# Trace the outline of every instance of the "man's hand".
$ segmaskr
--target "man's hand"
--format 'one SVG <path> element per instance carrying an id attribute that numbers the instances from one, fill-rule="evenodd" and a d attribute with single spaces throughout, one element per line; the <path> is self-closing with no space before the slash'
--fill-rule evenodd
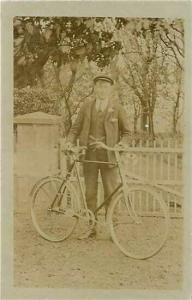
<path id="1" fill-rule="evenodd" d="M 115 149 L 116 147 L 119 151 L 120 152 L 121 152 L 121 148 L 123 153 L 123 150 L 126 148 L 126 144 L 122 142 L 119 142 L 119 143 L 115 145 Z"/>
<path id="2" fill-rule="evenodd" d="M 128 162 L 128 165 L 130 161 L 133 165 L 136 165 L 138 161 L 138 157 L 135 153 L 126 151 L 127 145 L 126 143 L 120 142 L 115 146 L 119 151 L 120 153 L 124 153 L 123 154 L 126 159 L 126 162 Z M 121 150 L 122 148 L 122 152 Z"/>
<path id="3" fill-rule="evenodd" d="M 121 140 L 117 145 L 117 147 L 124 148 L 126 147 L 126 143 L 123 143 Z"/>
<path id="4" fill-rule="evenodd" d="M 94 151 L 94 150 L 99 149 L 105 149 L 106 147 L 106 146 L 103 142 L 99 141 L 95 141 L 97 142 L 93 142 L 89 144 L 90 149 Z"/>
<path id="5" fill-rule="evenodd" d="M 74 147 L 74 146 L 71 142 L 67 142 L 64 146 L 63 148 L 63 152 L 66 154 L 70 154 L 68 153 L 72 152 L 72 150 Z"/>

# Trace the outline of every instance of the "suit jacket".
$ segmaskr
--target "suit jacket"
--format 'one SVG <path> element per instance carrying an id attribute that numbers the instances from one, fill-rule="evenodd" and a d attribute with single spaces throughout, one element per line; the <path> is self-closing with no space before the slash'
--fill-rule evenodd
<path id="1" fill-rule="evenodd" d="M 110 147 L 115 146 L 118 142 L 123 141 L 121 142 L 126 142 L 128 137 L 130 136 L 130 133 L 128 125 L 126 113 L 123 107 L 118 103 L 112 100 L 109 100 L 106 111 L 105 119 L 104 124 L 106 136 L 106 145 Z M 68 138 L 67 136 L 67 141 L 74 144 L 79 137 L 79 144 L 82 146 L 88 146 L 89 135 L 91 120 L 91 115 L 93 106 L 95 103 L 95 99 L 89 99 L 83 104 L 80 110 L 76 120 L 72 126 L 69 133 Z M 112 152 L 108 151 L 108 157 L 109 161 L 114 161 L 114 156 Z"/>

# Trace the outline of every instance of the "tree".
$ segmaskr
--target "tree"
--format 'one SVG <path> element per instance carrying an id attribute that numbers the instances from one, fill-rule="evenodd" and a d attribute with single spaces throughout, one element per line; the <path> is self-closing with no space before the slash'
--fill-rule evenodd
<path id="1" fill-rule="evenodd" d="M 157 86 L 159 79 L 159 70 L 162 66 L 162 61 L 158 61 L 163 58 L 158 56 L 158 39 L 151 30 L 148 30 L 150 24 L 150 20 L 149 23 L 145 24 L 145 31 L 141 32 L 143 31 L 133 30 L 129 36 L 127 43 L 124 43 L 124 48 L 125 50 L 123 54 L 126 66 L 127 66 L 127 72 L 122 73 L 121 75 L 124 81 L 131 87 L 140 103 L 142 111 L 141 112 L 141 129 L 145 131 L 149 130 L 149 134 L 154 137 L 153 114 L 157 97 Z M 124 29 L 124 34 L 128 34 L 127 32 L 127 28 Z"/>
<path id="2" fill-rule="evenodd" d="M 70 63 L 73 70 L 73 77 L 74 75 L 76 66 L 78 61 L 82 61 L 86 58 L 90 61 L 95 61 L 100 68 L 103 68 L 110 63 L 111 58 L 121 49 L 121 42 L 113 39 L 113 32 L 116 27 L 119 27 L 122 21 L 118 18 L 111 22 L 111 18 L 93 18 L 57 17 L 16 17 L 14 20 L 14 65 L 15 69 L 14 78 L 15 87 L 23 87 L 27 85 L 31 86 L 35 85 L 37 78 L 42 78 L 43 67 L 50 56 L 55 66 L 59 67 L 63 64 Z"/>
<path id="3" fill-rule="evenodd" d="M 184 32 L 182 19 L 167 20 L 158 18 L 102 18 L 42 17 L 15 17 L 14 22 L 14 79 L 15 87 L 21 88 L 27 86 L 32 87 L 40 84 L 45 89 L 51 89 L 53 85 L 58 93 L 57 106 L 59 114 L 63 115 L 67 133 L 81 104 L 92 92 L 91 85 L 86 85 L 85 80 L 90 82 L 95 73 L 95 67 L 99 70 L 109 70 L 116 81 L 117 95 L 124 106 L 129 100 L 128 94 L 133 96 L 131 102 L 133 113 L 133 128 L 136 133 L 138 129 L 138 122 L 140 118 L 141 130 L 148 132 L 153 138 L 155 134 L 154 123 L 154 112 L 159 101 L 162 101 L 165 106 L 175 104 L 175 110 L 172 106 L 172 114 L 171 118 L 175 120 L 176 127 L 180 116 L 179 108 L 182 100 L 182 88 L 183 82 L 175 79 L 174 84 L 177 95 L 172 96 L 169 74 L 166 80 L 165 72 L 170 73 L 175 66 L 181 73 L 181 78 L 183 71 L 184 43 Z M 47 86 L 47 78 L 52 71 L 53 77 L 48 80 L 53 82 Z M 167 95 L 164 99 L 164 90 L 166 90 Z"/>
<path id="4" fill-rule="evenodd" d="M 141 129 L 144 131 L 148 131 L 150 136 L 155 137 L 153 116 L 157 100 L 161 97 L 161 84 L 164 74 L 164 70 L 167 65 L 171 68 L 173 63 L 177 65 L 182 71 L 182 65 L 183 63 L 181 59 L 178 64 L 178 56 L 183 56 L 182 41 L 180 47 L 179 44 L 178 37 L 176 37 L 175 30 L 179 30 L 181 39 L 183 38 L 182 31 L 175 27 L 175 24 L 182 26 L 180 20 L 169 21 L 162 19 L 154 19 L 147 18 L 143 19 L 134 19 L 126 24 L 120 32 L 121 37 L 119 37 L 123 42 L 122 56 L 124 60 L 124 65 L 119 74 L 127 85 L 134 91 L 135 95 L 140 102 L 142 111 L 141 114 Z M 168 42 L 161 39 L 165 37 L 171 40 Z M 171 53 L 174 52 L 175 56 Z"/>
<path id="5" fill-rule="evenodd" d="M 105 68 L 109 64 L 111 59 L 116 55 L 121 48 L 121 42 L 114 39 L 113 34 L 115 28 L 120 28 L 126 20 L 119 18 L 114 19 L 110 18 L 86 18 L 64 17 L 59 18 L 55 17 L 31 17 L 27 18 L 25 17 L 17 18 L 14 19 L 14 83 L 15 87 L 21 88 L 27 86 L 35 86 L 39 80 L 43 88 L 45 86 L 44 77 L 43 78 L 45 64 L 50 60 L 53 67 L 60 96 L 58 98 L 58 112 L 65 115 L 67 127 L 65 132 L 68 132 L 72 124 L 72 118 L 73 114 L 69 102 L 78 71 L 79 64 L 86 60 L 89 62 L 93 61 L 101 69 Z M 70 66 L 71 76 L 66 87 L 64 88 L 60 78 L 60 71 L 63 66 Z M 63 101 L 65 104 L 65 112 L 62 111 Z"/>
<path id="6" fill-rule="evenodd" d="M 169 51 L 168 50 L 168 55 L 169 57 L 173 57 L 178 67 L 183 71 L 184 67 L 183 65 L 184 55 L 184 31 L 183 20 L 178 18 L 179 19 L 170 20 L 172 21 L 161 22 L 159 26 L 163 29 L 159 33 L 160 38 L 163 43 Z"/>
<path id="7" fill-rule="evenodd" d="M 164 105 L 164 116 L 170 120 L 170 125 L 171 131 L 173 135 L 177 135 L 178 133 L 178 124 L 181 117 L 183 113 L 184 93 L 183 92 L 183 72 L 179 66 L 178 65 L 174 65 L 174 67 L 170 70 L 168 70 L 168 68 L 164 70 L 164 78 L 162 82 L 162 89 L 161 93 L 164 100 L 163 107 Z M 166 103 L 166 107 L 165 106 Z M 165 111 L 166 108 L 166 112 Z"/>

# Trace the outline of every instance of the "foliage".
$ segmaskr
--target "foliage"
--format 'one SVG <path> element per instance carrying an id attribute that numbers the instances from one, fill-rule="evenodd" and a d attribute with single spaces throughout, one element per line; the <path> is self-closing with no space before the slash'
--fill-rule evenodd
<path id="1" fill-rule="evenodd" d="M 182 115 L 183 89 L 184 28 L 182 19 L 143 18 L 75 18 L 63 17 L 59 18 L 53 17 L 15 17 L 14 22 L 14 85 L 18 88 L 22 88 L 21 93 L 17 90 L 15 99 L 17 104 L 15 105 L 16 111 L 23 110 L 19 98 L 26 99 L 29 103 L 25 103 L 23 109 L 27 112 L 34 110 L 51 109 L 51 100 L 54 113 L 62 114 L 67 134 L 81 104 L 92 93 L 92 77 L 101 71 L 110 73 L 116 81 L 116 93 L 122 104 L 126 107 L 135 135 L 141 129 L 146 131 L 144 135 L 156 137 L 154 121 L 160 118 L 159 125 L 164 120 L 170 124 L 167 128 L 172 128 L 175 135 L 177 133 L 178 121 Z M 27 91 L 26 86 L 32 87 L 36 85 L 38 91 L 32 88 L 32 95 Z M 46 107 L 43 99 L 47 99 L 48 103 Z M 40 93 L 40 85 L 45 90 Z M 40 96 L 34 96 L 36 92 Z M 37 106 L 33 102 L 37 100 Z"/>
<path id="2" fill-rule="evenodd" d="M 114 25 L 111 18 L 93 18 L 59 17 L 15 17 L 14 24 L 14 44 L 15 82 L 15 87 L 20 87 L 28 85 L 34 85 L 38 76 L 41 77 L 43 71 L 42 69 L 50 56 L 53 62 L 58 68 L 63 64 L 70 62 L 73 70 L 76 68 L 76 63 L 78 60 L 82 60 L 86 57 L 90 61 L 95 61 L 100 68 L 102 68 L 109 64 L 111 59 L 122 47 L 121 42 L 112 38 L 115 27 L 120 27 L 123 21 L 114 19 Z"/>
<path id="3" fill-rule="evenodd" d="M 57 114 L 57 108 L 55 104 L 56 104 L 57 95 L 52 94 L 54 95 L 47 94 L 46 90 L 34 88 L 24 88 L 22 89 L 14 89 L 14 113 L 15 115 L 19 115 L 40 111 L 51 114 Z"/>
<path id="4" fill-rule="evenodd" d="M 127 88 L 133 91 L 135 95 L 133 103 L 134 109 L 134 131 L 136 131 L 138 116 L 141 120 L 141 127 L 143 131 L 148 131 L 149 135 L 155 136 L 154 123 L 154 114 L 157 103 L 163 99 L 163 105 L 167 108 L 174 110 L 173 123 L 172 127 L 175 134 L 177 130 L 176 126 L 181 115 L 179 111 L 179 103 L 182 97 L 181 93 L 182 87 L 182 83 L 178 81 L 176 74 L 174 74 L 174 69 L 179 69 L 181 74 L 183 70 L 184 44 L 184 32 L 182 20 L 178 19 L 172 20 L 144 18 L 146 19 L 133 19 L 132 23 L 129 23 L 121 30 L 119 38 L 123 41 L 123 49 L 121 57 L 116 63 L 115 68 L 116 76 L 120 76 L 127 85 Z M 168 99 L 169 103 L 171 98 L 174 108 L 168 105 L 165 100 Z M 167 98 L 163 97 L 166 91 Z M 172 83 L 170 84 L 171 79 Z"/>

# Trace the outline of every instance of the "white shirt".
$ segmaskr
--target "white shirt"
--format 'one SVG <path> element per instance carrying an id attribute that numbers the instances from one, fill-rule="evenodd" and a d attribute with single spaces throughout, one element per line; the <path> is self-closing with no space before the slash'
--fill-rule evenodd
<path id="1" fill-rule="evenodd" d="M 102 111 L 103 112 L 107 107 L 108 103 L 108 99 L 106 100 L 102 100 L 96 99 L 96 110 L 98 111 Z"/>

